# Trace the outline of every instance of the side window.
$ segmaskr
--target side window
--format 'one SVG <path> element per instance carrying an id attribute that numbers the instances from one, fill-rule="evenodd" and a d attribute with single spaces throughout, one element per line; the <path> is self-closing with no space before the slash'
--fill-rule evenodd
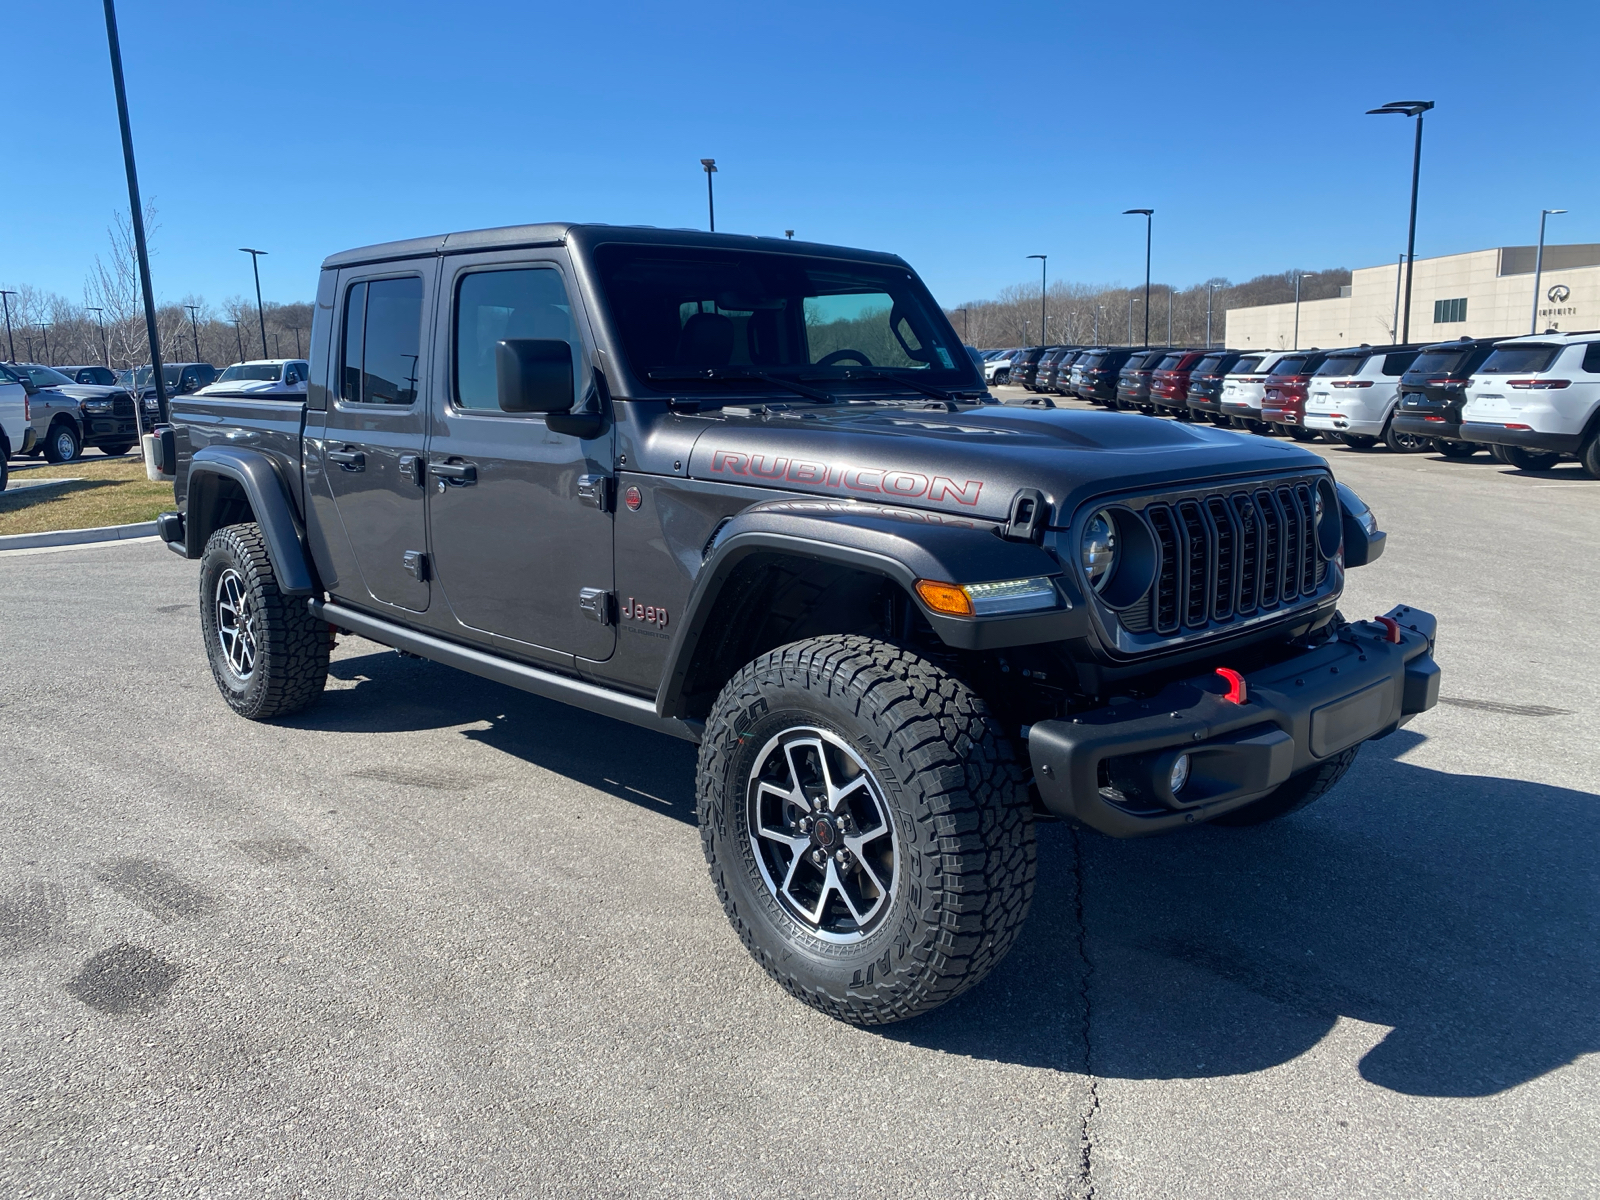
<path id="1" fill-rule="evenodd" d="M 414 403 L 418 389 L 423 286 L 419 276 L 355 283 L 347 294 L 341 379 L 341 398 L 348 402 L 405 405 Z"/>
<path id="2" fill-rule="evenodd" d="M 1382 373 L 1386 376 L 1400 376 L 1407 370 L 1418 355 L 1419 351 L 1405 351 L 1387 354 L 1383 360 Z"/>
<path id="3" fill-rule="evenodd" d="M 462 277 L 457 289 L 454 338 L 455 373 L 454 406 L 465 410 L 499 412 L 496 354 L 496 343 L 509 339 L 565 340 L 572 349 L 574 381 L 581 378 L 580 345 L 573 325 L 572 308 L 560 273 L 551 267 L 472 272 Z"/>
<path id="4" fill-rule="evenodd" d="M 1582 368 L 1585 372 L 1594 373 L 1600 373 L 1600 343 L 1590 343 L 1585 348 L 1582 364 Z"/>

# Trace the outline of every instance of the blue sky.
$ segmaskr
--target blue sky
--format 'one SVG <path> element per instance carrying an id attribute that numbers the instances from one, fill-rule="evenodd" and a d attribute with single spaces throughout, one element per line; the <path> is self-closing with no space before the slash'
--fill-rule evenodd
<path id="1" fill-rule="evenodd" d="M 1222 4 L 830 3 L 573 4 L 343 0 L 257 4 L 124 0 L 119 13 L 141 183 L 160 211 L 153 273 L 160 298 L 200 294 L 214 302 L 252 289 L 243 244 L 266 248 L 261 283 L 268 300 L 310 299 L 319 260 L 342 248 L 393 238 L 551 218 L 704 227 L 705 181 L 697 160 L 716 157 L 718 228 L 895 250 L 911 261 L 946 305 L 1037 278 L 1028 253 L 1049 253 L 1052 278 L 1129 283 L 1142 274 L 1142 222 L 1121 209 L 1155 207 L 1155 278 L 1185 284 L 1214 276 L 1390 261 L 1404 244 L 1412 124 L 1362 111 L 1395 98 L 1436 99 L 1425 134 L 1419 256 L 1533 241 L 1541 206 L 1573 210 L 1551 221 L 1551 241 L 1600 243 L 1600 162 L 1594 151 L 1600 104 L 1580 49 L 1596 44 L 1600 7 L 1459 3 Z M 0 284 L 31 283 L 77 299 L 114 210 L 127 207 L 101 6 L 91 0 L 11 0 L 6 7 L 9 177 L 0 186 Z"/>

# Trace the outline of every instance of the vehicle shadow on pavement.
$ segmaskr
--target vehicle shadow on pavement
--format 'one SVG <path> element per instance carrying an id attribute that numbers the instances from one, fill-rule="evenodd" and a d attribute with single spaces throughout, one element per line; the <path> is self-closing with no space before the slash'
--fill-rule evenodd
<path id="1" fill-rule="evenodd" d="M 463 736 L 533 765 L 689 824 L 696 824 L 694 779 L 697 750 L 690 743 L 533 695 L 424 660 L 385 651 L 337 658 L 330 665 L 330 676 L 356 686 L 328 689 L 314 707 L 281 723 L 291 727 L 350 733 L 409 732 L 487 722 L 488 728 L 463 730 Z"/>
<path id="2" fill-rule="evenodd" d="M 1424 739 L 1404 730 L 1365 747 L 1351 776 L 1316 806 L 1281 822 L 1251 829 L 1199 828 L 1189 834 L 1129 842 L 1082 833 L 1090 1027 L 1086 1063 L 1095 1076 L 1145 1079 L 1205 1077 L 1258 1071 L 1284 1063 L 1315 1047 L 1343 1016 L 1382 1027 L 1358 1065 L 1363 1079 L 1396 1092 L 1425 1096 L 1485 1096 L 1524 1083 L 1600 1048 L 1600 962 L 1593 936 L 1600 919 L 1600 797 L 1585 792 L 1487 776 L 1453 775 L 1397 760 Z M 1049 826 L 1041 828 L 1040 889 L 1018 949 L 984 985 L 921 1021 L 886 1029 L 886 1035 L 946 1051 L 1036 1065 L 1084 1067 L 1079 936 L 1071 907 L 1072 832 Z M 995 1011 L 992 993 L 1031 987 L 1058 998 L 1072 1015 L 1041 1007 L 1009 1014 Z"/>
<path id="3" fill-rule="evenodd" d="M 1371 1083 L 1414 1096 L 1484 1096 L 1518 1085 L 1600 1048 L 1600 960 L 1593 938 L 1600 921 L 1600 796 L 1498 777 L 1448 774 L 1399 759 L 1425 739 L 1403 731 L 1365 747 L 1349 777 L 1317 805 L 1281 822 L 1244 830 L 1203 826 L 1171 837 L 1122 841 L 1048 822 L 1039 826 L 1039 871 L 1031 915 L 1014 950 L 986 981 L 931 1015 L 880 1030 L 883 1037 L 970 1057 L 1120 1078 L 1199 1078 L 1259 1071 L 1286 1063 L 1316 1046 L 1343 1016 L 1377 1026 L 1358 1070 Z M 462 736 L 670 818 L 694 824 L 694 746 L 425 662 L 385 652 L 336 659 L 331 673 L 358 685 L 328 692 L 318 706 L 285 724 L 355 733 L 446 728 L 484 723 Z"/>

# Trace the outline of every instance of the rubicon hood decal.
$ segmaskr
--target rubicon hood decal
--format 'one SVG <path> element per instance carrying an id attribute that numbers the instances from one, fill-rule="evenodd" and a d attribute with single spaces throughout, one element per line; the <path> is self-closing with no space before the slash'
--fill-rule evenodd
<path id="1" fill-rule="evenodd" d="M 913 414 L 902 410 L 832 411 L 807 408 L 791 416 L 709 418 L 690 455 L 687 473 L 696 478 L 1005 521 L 1018 489 L 1042 490 L 1053 508 L 1052 523 L 1060 526 L 1086 499 L 1127 489 L 1322 467 L 1321 459 L 1297 446 L 1204 426 L 1182 425 L 1135 415 L 986 406 L 956 414 Z"/>

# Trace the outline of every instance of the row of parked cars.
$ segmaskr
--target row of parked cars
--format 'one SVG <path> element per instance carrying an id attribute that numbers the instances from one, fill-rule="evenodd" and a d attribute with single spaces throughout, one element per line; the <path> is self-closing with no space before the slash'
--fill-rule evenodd
<path id="1" fill-rule="evenodd" d="M 169 418 L 158 396 L 150 366 L 118 371 L 97 364 L 56 367 L 35 363 L 0 362 L 0 465 L 13 456 L 42 456 L 52 463 L 70 462 L 91 447 L 113 456 L 125 454 L 135 446 L 140 433 Z M 304 359 L 273 359 L 236 363 L 220 371 L 210 363 L 163 363 L 162 378 L 168 396 L 196 393 L 243 396 L 304 393 L 310 368 Z M 0 466 L 0 491 L 9 473 Z"/>
<path id="2" fill-rule="evenodd" d="M 1443 343 L 1275 351 L 1219 349 L 1043 346 L 987 352 L 984 368 L 989 383 L 1019 385 L 1049 403 L 1052 395 L 1071 396 L 1107 407 L 1216 423 L 1262 434 L 1284 434 L 1300 441 L 1333 440 L 1363 451 L 1382 445 L 1401 453 L 1433 450 L 1456 459 L 1484 450 L 1518 470 L 1546 470 L 1570 455 L 1593 477 L 1600 478 L 1600 331 L 1549 333 L 1509 338 L 1465 338 Z"/>

